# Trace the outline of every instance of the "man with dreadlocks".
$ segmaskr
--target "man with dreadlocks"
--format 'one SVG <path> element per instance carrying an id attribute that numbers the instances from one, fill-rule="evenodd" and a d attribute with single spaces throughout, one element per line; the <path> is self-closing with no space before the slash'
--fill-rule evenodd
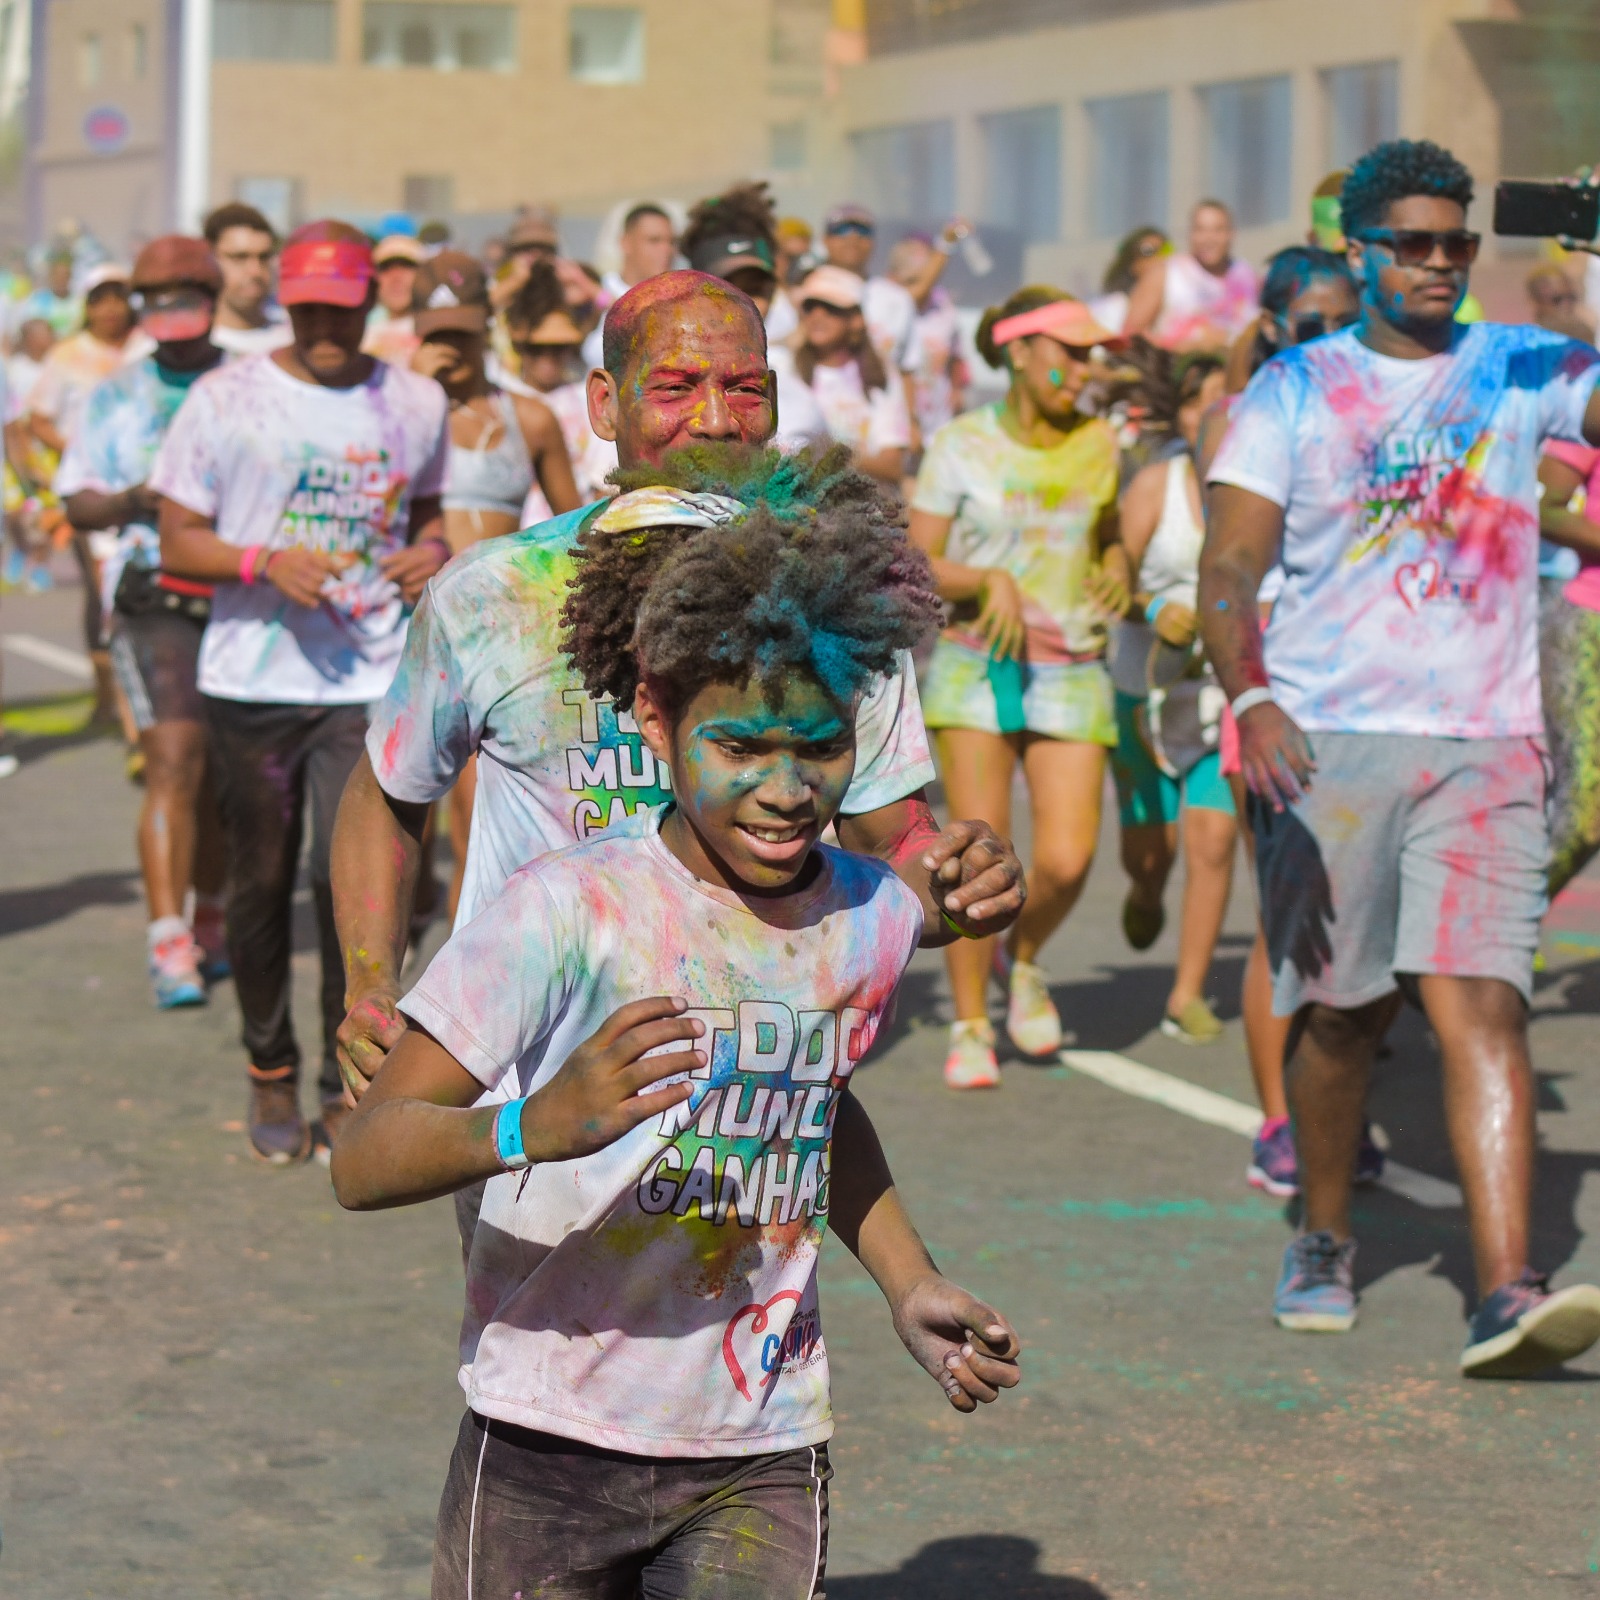
<path id="1" fill-rule="evenodd" d="M 1004 1317 L 942 1276 L 900 1205 L 870 1118 L 848 1089 L 918 941 L 942 925 L 945 891 L 928 881 L 917 895 L 883 863 L 821 844 L 853 781 L 861 699 L 940 618 L 929 570 L 870 487 L 801 500 L 794 471 L 784 465 L 736 493 L 626 492 L 579 534 L 562 644 L 588 695 L 633 718 L 649 759 L 669 775 L 672 800 L 524 867 L 441 951 L 400 1006 L 410 1023 L 347 1124 L 332 1158 L 337 1197 L 355 1210 L 411 1203 L 488 1181 L 468 1266 L 461 1377 L 468 1398 L 439 1513 L 432 1592 L 436 1600 L 535 1592 L 574 1600 L 640 1593 L 667 1600 L 808 1600 L 822 1591 L 827 1529 L 829 1374 L 817 1303 L 816 1255 L 829 1220 L 885 1293 L 899 1337 L 960 1413 L 1018 1383 L 1018 1339 Z"/>
<path id="2" fill-rule="evenodd" d="M 458 921 L 469 921 L 523 863 L 669 798 L 666 773 L 625 708 L 594 697 L 559 656 L 559 616 L 573 572 L 573 541 L 603 508 L 593 507 L 476 548 L 432 583 L 414 617 L 396 680 L 376 711 L 364 758 L 347 788 L 334 841 L 335 900 L 347 966 L 347 1006 L 340 1055 L 350 1096 L 357 1096 L 403 1028 L 395 1004 L 427 805 L 450 788 L 474 750 L 483 754 Z M 759 313 L 749 299 L 724 281 L 696 272 L 675 272 L 641 283 L 615 303 L 606 321 L 606 367 L 588 374 L 590 413 L 598 433 L 617 442 L 626 488 L 657 482 L 677 525 L 702 523 L 701 496 L 766 474 L 759 496 L 775 506 L 817 506 L 831 497 L 855 502 L 872 492 L 833 461 L 750 462 L 773 431 L 772 388 Z M 1012 922 L 1025 897 L 1015 852 L 984 823 L 955 822 L 939 834 L 921 792 L 934 775 L 908 657 L 902 654 L 867 688 L 857 714 L 857 758 L 836 826 L 842 845 L 882 857 L 920 894 L 933 874 L 949 891 L 928 943 L 995 932 Z M 676 476 L 662 464 L 668 453 L 689 449 L 689 461 Z"/>
<path id="3" fill-rule="evenodd" d="M 1457 323 L 1480 236 L 1466 228 L 1472 176 L 1449 152 L 1422 140 L 1380 144 L 1352 167 L 1341 196 L 1350 265 L 1362 291 L 1358 325 L 1284 350 L 1250 380 L 1210 472 L 1213 518 L 1201 562 L 1199 598 L 1205 644 L 1234 711 L 1251 810 L 1276 1013 L 1290 1018 L 1287 1085 L 1304 1207 L 1304 1230 L 1288 1244 L 1274 1304 L 1279 1325 L 1298 1331 L 1344 1332 L 1356 1322 L 1350 1201 L 1369 1068 L 1399 989 L 1420 1002 L 1439 1041 L 1447 1120 L 1466 1203 L 1479 1295 L 1459 1366 L 1468 1377 L 1520 1376 L 1558 1365 L 1600 1340 L 1600 1288 L 1577 1284 L 1555 1292 L 1529 1262 L 1536 1100 L 1526 1027 L 1549 851 L 1538 649 L 1538 454 L 1546 438 L 1600 444 L 1600 353 L 1539 327 Z M 1285 578 L 1263 640 L 1255 600 L 1263 577 L 1280 560 Z"/>

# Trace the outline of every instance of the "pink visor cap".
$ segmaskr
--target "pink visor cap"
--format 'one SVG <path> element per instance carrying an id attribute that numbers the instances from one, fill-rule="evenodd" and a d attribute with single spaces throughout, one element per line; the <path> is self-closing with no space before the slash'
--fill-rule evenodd
<path id="1" fill-rule="evenodd" d="M 990 332 L 997 348 L 1021 338 L 1044 334 L 1070 347 L 1082 348 L 1121 343 L 1121 338 L 1098 321 L 1082 301 L 1065 299 L 997 321 Z"/>
<path id="2" fill-rule="evenodd" d="M 285 244 L 280 256 L 278 298 L 283 305 L 326 304 L 352 309 L 364 303 L 374 274 L 373 251 L 367 240 L 347 237 L 342 230 L 335 235 L 323 225 L 311 224 L 295 232 Z"/>

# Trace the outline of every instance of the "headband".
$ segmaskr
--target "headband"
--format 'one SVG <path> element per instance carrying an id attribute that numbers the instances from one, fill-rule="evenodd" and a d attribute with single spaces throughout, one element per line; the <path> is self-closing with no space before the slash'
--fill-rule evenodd
<path id="1" fill-rule="evenodd" d="M 750 508 L 740 501 L 713 493 L 692 493 L 663 486 L 653 486 L 616 496 L 590 526 L 597 533 L 614 533 L 669 526 L 700 528 L 724 525 L 747 513 Z"/>

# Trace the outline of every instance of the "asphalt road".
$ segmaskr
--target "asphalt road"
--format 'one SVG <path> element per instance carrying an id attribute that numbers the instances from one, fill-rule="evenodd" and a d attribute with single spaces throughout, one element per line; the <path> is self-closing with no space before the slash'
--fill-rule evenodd
<path id="1" fill-rule="evenodd" d="M 1467 1386 L 1454 1373 L 1470 1279 L 1460 1212 L 1378 1189 L 1360 1202 L 1362 1322 L 1342 1339 L 1283 1335 L 1267 1313 L 1288 1216 L 1245 1186 L 1242 1135 L 1066 1067 L 1009 1066 L 1000 1093 L 958 1098 L 941 1088 L 944 985 L 940 960 L 919 957 L 875 1060 L 857 1076 L 913 1211 L 949 1274 L 1008 1310 L 1027 1340 L 1024 1387 L 976 1417 L 959 1418 L 898 1348 L 876 1289 L 836 1246 L 825 1254 L 823 1300 L 837 1407 L 830 1600 L 1459 1596 L 1487 1600 L 1600 1595 L 1599 1355 L 1549 1381 Z M 86 706 L 69 672 L 7 647 L 4 681 L 25 766 L 0 786 L 0 1594 L 12 1600 L 112 1597 L 411 1600 L 427 1595 L 432 1521 L 461 1404 L 453 1373 L 461 1268 L 447 1205 L 358 1218 L 339 1212 L 321 1167 L 268 1171 L 248 1158 L 236 1009 L 226 984 L 206 1011 L 160 1016 L 148 1004 L 132 828 L 135 806 L 116 745 L 72 733 Z M 1537 1259 L 1565 1281 L 1600 1278 L 1600 1052 L 1600 880 L 1590 877 L 1553 911 L 1534 1028 L 1543 1113 Z M 1122 888 L 1110 830 L 1088 894 L 1046 958 L 1077 1041 L 1247 1105 L 1251 1095 L 1235 1006 L 1251 911 L 1241 883 L 1212 986 L 1230 1027 L 1215 1049 L 1190 1051 L 1155 1034 L 1173 952 L 1170 934 L 1143 958 L 1123 947 L 1116 916 Z M 1415 1014 L 1404 1017 L 1376 1077 L 1372 1108 L 1404 1165 L 1448 1182 L 1434 1047 Z M 0 600 L 0 634 L 74 649 L 71 593 Z M 301 1027 L 313 1015 L 310 926 L 297 959 Z"/>

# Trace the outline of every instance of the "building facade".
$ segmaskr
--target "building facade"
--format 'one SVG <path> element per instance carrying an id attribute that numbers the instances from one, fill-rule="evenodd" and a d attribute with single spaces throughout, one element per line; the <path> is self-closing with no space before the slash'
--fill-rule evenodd
<path id="1" fill-rule="evenodd" d="M 827 181 L 903 225 L 928 228 L 959 212 L 991 231 L 1016 277 L 1092 290 L 1120 236 L 1152 222 L 1181 236 L 1189 210 L 1204 196 L 1224 199 L 1239 218 L 1241 252 L 1257 259 L 1307 233 L 1310 192 L 1323 177 L 1384 137 L 1430 137 L 1453 148 L 1474 170 L 1482 197 L 1473 219 L 1487 233 L 1490 190 L 1500 176 L 1554 175 L 1600 155 L 1600 5 L 1587 0 L 1235 0 L 864 0 L 865 61 L 842 71 L 826 134 Z M 1489 243 L 1480 276 L 1491 298 L 1503 303 L 1535 246 Z"/>

